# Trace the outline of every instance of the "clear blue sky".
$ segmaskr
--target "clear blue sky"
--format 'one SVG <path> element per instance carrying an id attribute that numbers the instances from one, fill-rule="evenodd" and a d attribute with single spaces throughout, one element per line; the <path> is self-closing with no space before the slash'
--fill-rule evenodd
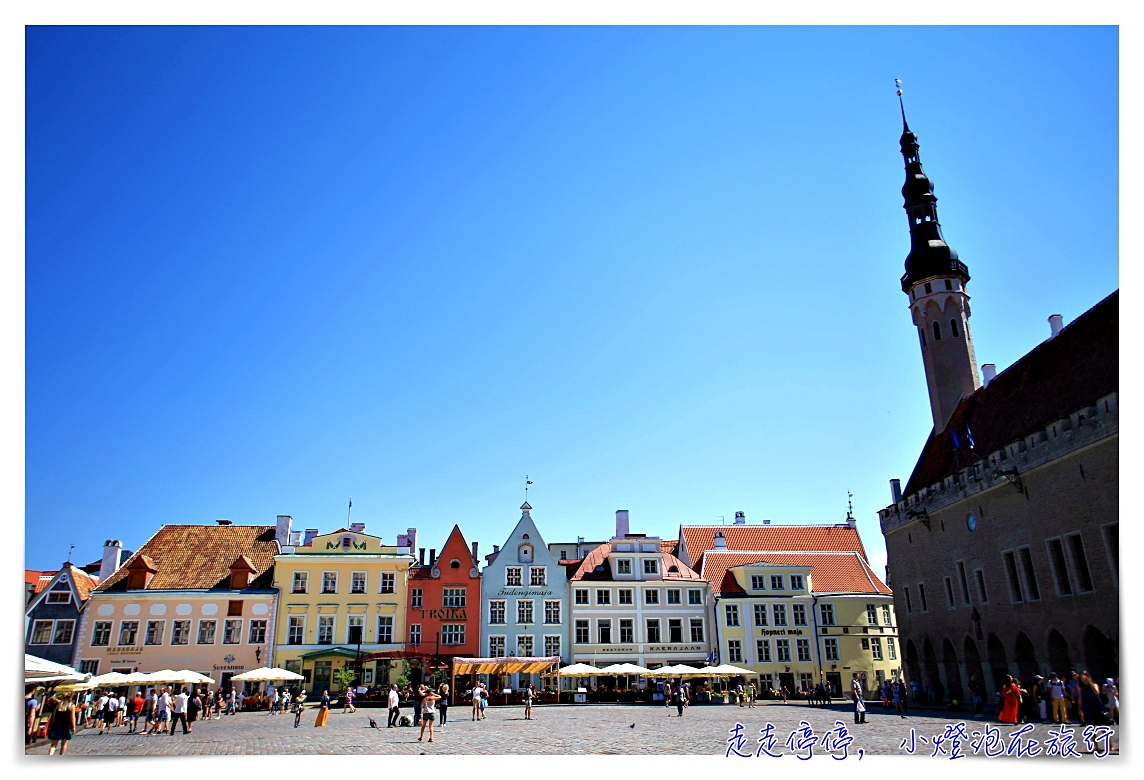
<path id="1" fill-rule="evenodd" d="M 415 525 L 427 546 L 441 547 L 454 522 L 485 551 L 505 538 L 518 518 L 526 472 L 536 521 L 548 541 L 609 536 L 616 508 L 630 509 L 632 531 L 673 536 L 679 523 L 708 523 L 745 509 L 751 522 L 840 522 L 851 490 L 860 530 L 876 562 L 885 560 L 875 512 L 889 502 L 888 478 L 907 478 L 931 425 L 918 343 L 898 281 L 908 249 L 894 77 L 900 77 L 947 238 L 969 267 L 977 359 L 1006 367 L 1047 336 L 1052 312 L 1071 320 L 1118 287 L 1118 40 L 1115 28 L 165 28 L 27 29 L 27 340 L 26 565 L 55 568 L 75 543 L 77 561 L 93 561 L 109 536 L 136 550 L 162 523 L 272 523 L 279 512 L 327 532 L 343 524 L 351 494 L 355 517 L 386 540 Z"/>

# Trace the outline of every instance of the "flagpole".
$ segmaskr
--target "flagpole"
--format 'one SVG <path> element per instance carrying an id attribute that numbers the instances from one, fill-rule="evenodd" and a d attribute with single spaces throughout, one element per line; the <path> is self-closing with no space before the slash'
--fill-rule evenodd
<path id="1" fill-rule="evenodd" d="M 352 513 L 352 496 L 349 499 L 349 505 L 347 513 L 347 530 L 349 526 Z"/>

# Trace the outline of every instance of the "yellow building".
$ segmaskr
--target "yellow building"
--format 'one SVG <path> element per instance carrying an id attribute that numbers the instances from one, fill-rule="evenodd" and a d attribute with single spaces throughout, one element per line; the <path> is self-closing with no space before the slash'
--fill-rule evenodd
<path id="1" fill-rule="evenodd" d="M 364 534 L 364 524 L 355 524 L 321 536 L 314 530 L 307 530 L 303 544 L 283 547 L 281 555 L 276 556 L 274 584 L 279 594 L 274 653 L 276 664 L 305 676 L 304 688 L 320 695 L 323 690 L 338 690 L 334 675 L 338 669 L 363 655 L 386 652 L 399 656 L 404 646 L 409 567 L 416 562 L 411 552 L 415 544 L 415 529 L 397 539 L 400 546 L 386 546 L 379 537 Z M 371 660 L 363 664 L 360 684 L 375 685 L 392 682 L 401 671 L 401 660 Z"/>

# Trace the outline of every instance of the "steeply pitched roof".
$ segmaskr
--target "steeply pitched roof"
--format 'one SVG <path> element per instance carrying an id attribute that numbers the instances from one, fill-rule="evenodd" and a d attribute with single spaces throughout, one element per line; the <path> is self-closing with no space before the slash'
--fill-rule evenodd
<path id="1" fill-rule="evenodd" d="M 570 580 L 607 581 L 613 580 L 613 573 L 610 567 L 608 556 L 612 550 L 611 543 L 606 543 L 590 552 L 577 566 L 569 565 Z M 662 556 L 662 576 L 664 581 L 683 580 L 701 580 L 700 575 L 676 557 L 665 552 Z M 596 571 L 596 567 L 602 567 L 602 571 Z"/>
<path id="2" fill-rule="evenodd" d="M 67 566 L 76 592 L 80 602 L 83 603 L 89 598 L 92 592 L 98 586 L 98 578 L 90 575 L 84 571 L 69 564 Z"/>
<path id="3" fill-rule="evenodd" d="M 843 551 L 856 552 L 866 559 L 866 552 L 856 529 L 844 524 L 840 525 L 772 525 L 680 526 L 680 556 L 685 544 L 688 557 L 693 567 L 702 570 L 702 557 L 705 552 L 714 548 L 714 535 L 717 530 L 723 530 L 728 550 L 812 551 Z"/>
<path id="4" fill-rule="evenodd" d="M 249 589 L 270 588 L 272 577 L 270 571 L 279 548 L 275 538 L 275 526 L 217 525 L 164 525 L 105 582 L 98 585 L 97 592 L 126 590 L 126 578 L 131 564 L 144 556 L 152 562 L 157 570 L 148 586 L 147 590 L 180 589 L 229 589 L 230 565 L 241 555 L 246 555 L 257 573 Z"/>
<path id="5" fill-rule="evenodd" d="M 940 481 L 976 461 L 1118 390 L 1118 294 L 1117 290 L 1073 321 L 1055 337 L 1041 343 L 983 387 L 961 401 L 944 430 L 928 438 L 905 489 L 905 496 Z M 955 458 L 953 430 L 957 432 L 961 447 Z M 972 432 L 974 447 L 969 450 L 967 430 Z"/>
<path id="6" fill-rule="evenodd" d="M 705 555 L 701 574 L 703 578 L 711 582 L 715 590 L 722 595 L 741 595 L 745 593 L 729 569 L 738 566 L 763 562 L 773 564 L 812 566 L 811 585 L 814 593 L 865 593 L 891 595 L 891 591 L 877 576 L 864 557 L 856 552 L 813 553 L 733 552 L 718 550 Z"/>

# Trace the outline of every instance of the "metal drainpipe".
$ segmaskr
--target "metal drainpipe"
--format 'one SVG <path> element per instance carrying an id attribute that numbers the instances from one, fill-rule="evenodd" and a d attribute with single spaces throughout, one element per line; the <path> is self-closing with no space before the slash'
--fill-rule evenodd
<path id="1" fill-rule="evenodd" d="M 817 596 L 812 595 L 812 612 L 813 634 L 813 639 L 815 651 L 815 655 L 819 672 L 819 682 L 824 684 L 822 663 L 819 645 L 818 646 L 819 632 L 817 622 L 817 616 L 818 612 L 817 607 Z"/>

